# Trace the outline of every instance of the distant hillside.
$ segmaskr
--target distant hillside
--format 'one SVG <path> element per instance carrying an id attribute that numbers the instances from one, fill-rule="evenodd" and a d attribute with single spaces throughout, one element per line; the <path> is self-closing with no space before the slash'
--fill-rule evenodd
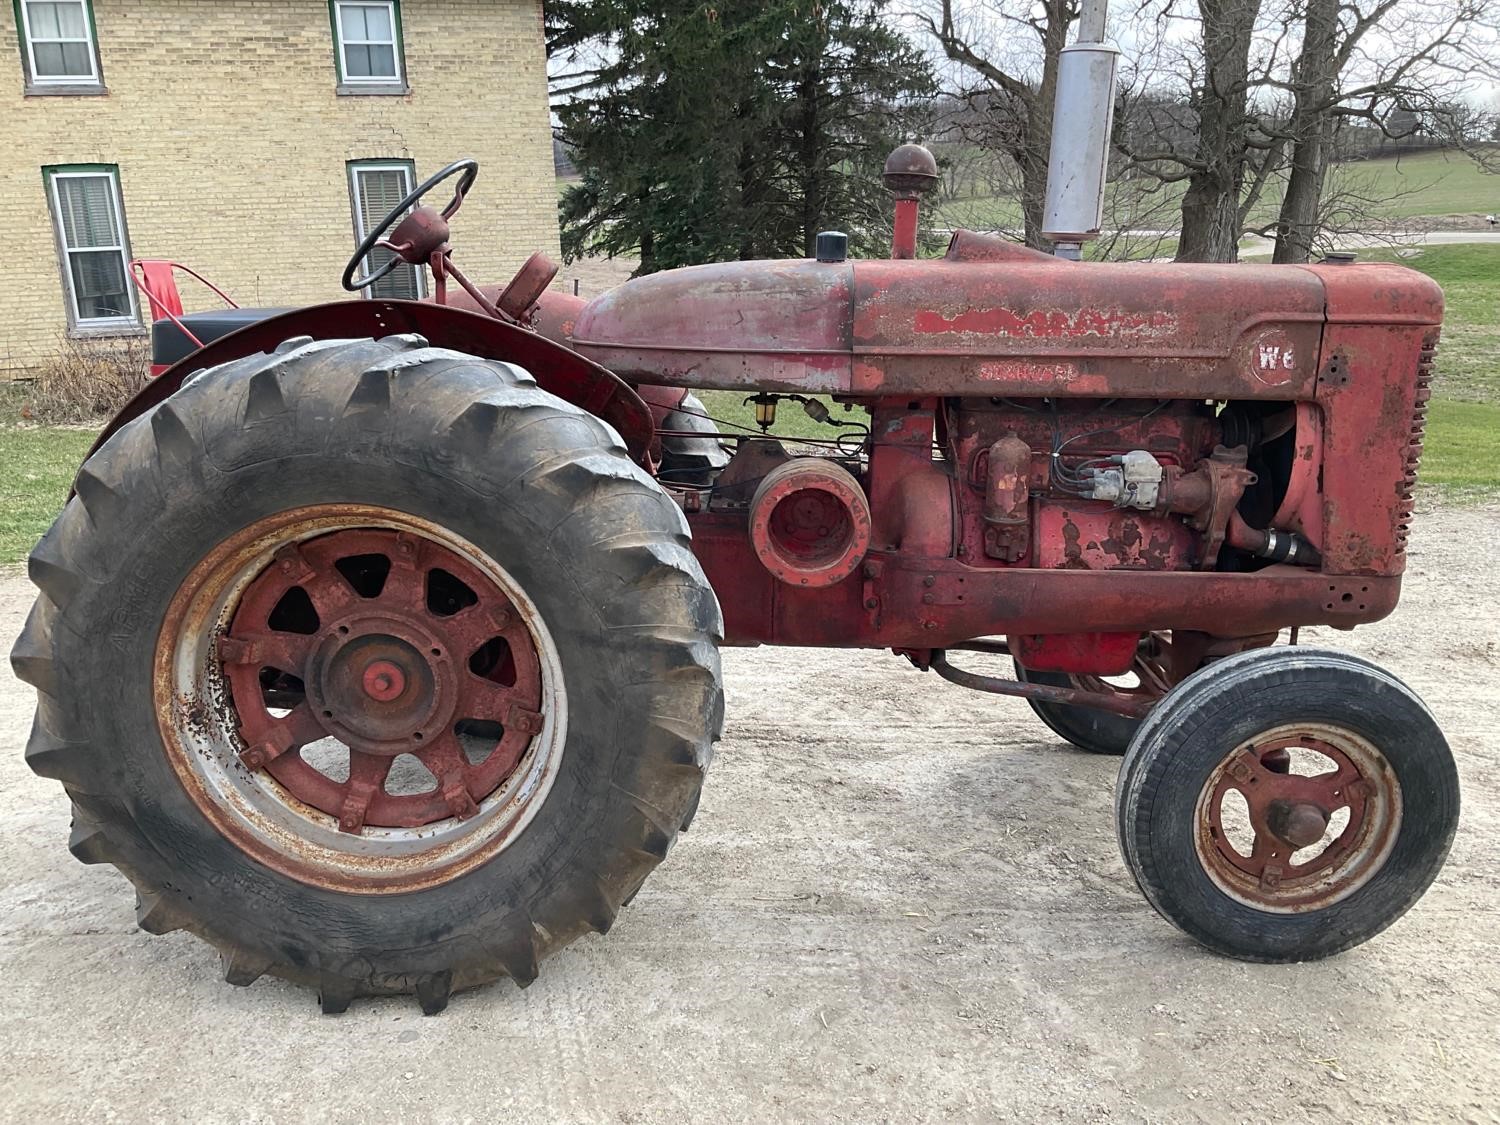
<path id="1" fill-rule="evenodd" d="M 1371 201 L 1369 227 L 1390 227 L 1392 220 L 1421 219 L 1423 226 L 1470 227 L 1483 225 L 1486 214 L 1500 214 L 1500 175 L 1484 172 L 1470 157 L 1458 151 L 1442 150 L 1348 161 L 1333 166 L 1334 188 Z M 1175 211 L 1184 186 L 1180 183 L 1157 186 L 1148 196 L 1140 193 L 1153 182 L 1145 178 L 1111 184 L 1105 225 L 1137 229 L 1173 229 L 1179 219 Z M 943 225 L 1012 230 L 1021 222 L 1018 201 L 1009 196 L 986 194 L 982 175 L 956 177 L 956 196 L 940 203 Z M 1279 202 L 1280 184 L 1268 188 L 1253 216 L 1257 224 L 1273 222 Z M 1499 145 L 1491 153 L 1500 166 Z M 971 166 L 973 152 L 965 152 Z"/>

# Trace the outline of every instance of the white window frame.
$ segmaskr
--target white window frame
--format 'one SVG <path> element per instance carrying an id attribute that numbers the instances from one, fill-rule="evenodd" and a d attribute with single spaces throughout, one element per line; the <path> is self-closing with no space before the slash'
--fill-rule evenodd
<path id="1" fill-rule="evenodd" d="M 394 0 L 333 0 L 340 83 L 349 86 L 401 86 L 405 84 L 405 71 L 397 6 Z M 347 37 L 344 26 L 344 13 L 346 8 L 385 8 L 392 32 L 390 40 L 352 40 Z M 390 76 L 355 76 L 350 73 L 347 51 L 349 45 L 369 46 L 374 45 L 387 45 L 391 47 L 395 73 Z"/>
<path id="2" fill-rule="evenodd" d="M 354 160 L 347 163 L 347 168 L 355 232 L 355 248 L 361 244 L 369 232 L 364 220 L 364 203 L 359 182 L 360 172 L 400 172 L 404 179 L 403 197 L 410 194 L 416 183 L 414 164 L 397 160 Z M 416 286 L 416 299 L 423 299 L 427 296 L 426 271 L 425 266 L 403 263 L 414 271 Z M 367 286 L 360 290 L 361 295 L 368 299 L 387 299 L 376 297 L 371 291 L 371 287 Z M 357 276 L 366 272 L 368 267 L 365 261 L 360 262 L 356 271 Z"/>
<path id="3" fill-rule="evenodd" d="M 44 39 L 45 43 L 64 42 L 83 42 L 87 44 L 90 72 L 87 76 L 45 76 L 40 74 L 37 67 L 34 47 L 35 41 L 29 22 L 30 15 L 27 0 L 20 0 L 19 5 L 22 23 L 22 36 L 27 54 L 29 84 L 36 86 L 99 86 L 101 82 L 90 0 L 58 0 L 58 2 L 76 3 L 82 10 L 85 35 L 83 40 L 71 39 Z"/>
<path id="4" fill-rule="evenodd" d="M 84 333 L 104 330 L 141 329 L 139 306 L 129 270 L 130 254 L 117 168 L 107 168 L 99 170 L 77 171 L 52 171 L 48 173 L 48 186 L 68 303 L 68 313 L 72 327 Z M 117 230 L 117 245 L 73 248 L 68 245 L 61 198 L 58 182 L 64 179 L 102 178 L 109 180 Z M 79 307 L 71 265 L 71 254 L 76 253 L 94 253 L 115 250 L 120 256 L 131 313 L 120 317 L 84 318 Z"/>

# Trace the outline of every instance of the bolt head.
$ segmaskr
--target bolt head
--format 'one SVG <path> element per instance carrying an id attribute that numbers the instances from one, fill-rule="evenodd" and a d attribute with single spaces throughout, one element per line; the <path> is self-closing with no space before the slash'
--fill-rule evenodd
<path id="1" fill-rule="evenodd" d="M 361 683 L 366 695 L 379 702 L 388 702 L 400 696 L 406 688 L 406 677 L 401 668 L 393 662 L 385 660 L 376 660 L 369 664 L 363 671 Z"/>

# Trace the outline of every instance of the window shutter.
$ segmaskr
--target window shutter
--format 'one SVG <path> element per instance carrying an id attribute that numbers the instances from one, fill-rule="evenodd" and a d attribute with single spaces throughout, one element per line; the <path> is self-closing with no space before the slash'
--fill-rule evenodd
<path id="1" fill-rule="evenodd" d="M 360 210 L 360 228 L 362 235 L 373 229 L 378 222 L 403 199 L 410 190 L 410 181 L 404 169 L 361 169 L 356 172 Z M 403 264 L 368 289 L 371 296 L 396 299 L 416 299 L 421 295 L 415 266 Z M 379 269 L 394 256 L 391 251 L 378 247 L 367 256 L 365 266 L 367 272 Z"/>
<path id="2" fill-rule="evenodd" d="M 124 234 L 117 207 L 113 175 L 107 174 L 59 174 L 53 180 L 57 214 L 76 317 L 79 323 L 135 317 L 125 266 Z"/>
<path id="3" fill-rule="evenodd" d="M 61 206 L 65 241 L 70 250 L 119 246 L 122 241 L 115 218 L 110 179 L 106 176 L 65 177 L 58 181 L 58 194 Z"/>

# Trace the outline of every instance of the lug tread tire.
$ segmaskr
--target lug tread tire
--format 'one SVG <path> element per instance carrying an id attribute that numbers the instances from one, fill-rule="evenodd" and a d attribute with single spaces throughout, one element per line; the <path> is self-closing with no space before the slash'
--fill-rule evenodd
<path id="1" fill-rule="evenodd" d="M 317 989 L 324 1013 L 340 1013 L 358 996 L 415 994 L 425 1014 L 442 1010 L 452 992 L 508 975 L 525 988 L 545 958 L 584 932 L 606 931 L 692 815 L 724 716 L 717 646 L 723 632 L 719 607 L 691 550 L 681 510 L 632 461 L 612 427 L 540 389 L 524 369 L 429 346 L 420 336 L 394 336 L 379 340 L 290 340 L 275 350 L 193 374 L 173 397 L 123 427 L 81 468 L 76 494 L 33 552 L 29 571 L 41 592 L 11 656 L 15 673 L 40 693 L 26 761 L 38 774 L 61 781 L 75 804 L 70 847 L 81 862 L 114 864 L 137 887 L 139 924 L 154 934 L 186 929 L 219 947 L 226 981 L 246 986 L 267 972 Z M 153 649 L 161 618 L 138 612 L 142 604 L 164 606 L 197 557 L 173 559 L 139 543 L 177 530 L 185 544 L 221 536 L 259 516 L 299 504 L 347 500 L 403 507 L 378 495 L 335 496 L 297 474 L 347 460 L 352 474 L 416 480 L 405 498 L 441 496 L 467 537 L 484 547 L 482 512 L 550 559 L 584 557 L 586 564 L 556 566 L 564 596 L 579 606 L 561 625 L 545 614 L 563 659 L 571 704 L 563 772 L 578 753 L 573 736 L 593 722 L 585 666 L 617 690 L 617 698 L 591 700 L 618 731 L 632 715 L 640 725 L 612 735 L 579 772 L 601 780 L 556 782 L 537 818 L 511 846 L 481 867 L 434 888 L 395 895 L 355 896 L 301 884 L 253 863 L 211 827 L 182 792 L 143 793 L 140 771 L 170 771 L 154 724 L 142 730 L 140 692 L 150 707 L 150 659 L 140 668 L 142 644 Z M 554 838 L 514 862 L 522 874 L 483 893 L 470 885 L 545 826 Z M 230 892 L 201 877 L 187 851 L 201 845 L 244 865 L 220 873 Z M 398 915 L 404 936 L 391 948 L 352 900 Z M 124 751 L 100 677 L 136 712 Z M 287 497 L 257 497 L 271 459 L 281 466 Z M 244 903 L 233 896 L 241 884 L 291 897 Z M 215 527 L 205 497 L 244 522 Z M 167 588 L 141 598 L 137 587 L 160 580 Z M 321 910 L 329 915 L 323 930 L 305 924 Z"/>

